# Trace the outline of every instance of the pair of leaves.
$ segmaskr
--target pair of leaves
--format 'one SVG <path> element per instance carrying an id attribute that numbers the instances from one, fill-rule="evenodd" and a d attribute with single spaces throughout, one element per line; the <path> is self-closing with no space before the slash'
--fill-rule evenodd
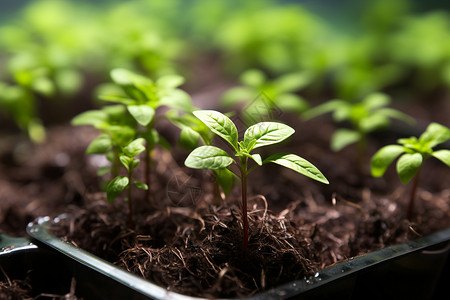
<path id="1" fill-rule="evenodd" d="M 285 124 L 273 122 L 262 122 L 252 126 L 247 129 L 244 134 L 244 139 L 243 143 L 238 143 L 238 131 L 234 123 L 225 115 L 212 110 L 200 110 L 193 113 L 198 118 L 212 131 L 228 142 L 233 147 L 236 152 L 244 151 L 249 152 L 256 148 L 281 142 L 287 138 L 295 132 L 295 130 Z"/>
<path id="2" fill-rule="evenodd" d="M 215 133 L 224 139 L 233 146 L 236 155 L 240 157 L 247 156 L 253 159 L 259 165 L 267 163 L 275 163 L 291 169 L 313 179 L 325 183 L 329 182 L 318 169 L 310 163 L 302 158 L 293 154 L 286 154 L 284 153 L 271 155 L 263 161 L 258 154 L 250 154 L 251 151 L 256 148 L 281 142 L 290 136 L 294 133 L 294 129 L 284 124 L 271 122 L 262 122 L 252 126 L 247 129 L 242 142 L 238 142 L 238 133 L 235 125 L 228 117 L 218 112 L 210 110 L 195 111 L 194 113 L 199 119 Z M 188 167 L 199 169 L 211 169 L 215 170 L 225 168 L 231 165 L 235 161 L 227 152 L 217 147 L 211 146 L 202 146 L 191 152 L 184 164 Z"/>
<path id="3" fill-rule="evenodd" d="M 437 123 L 431 123 L 423 134 L 418 139 L 414 137 L 399 140 L 400 145 L 389 145 L 382 148 L 372 157 L 371 166 L 371 172 L 374 177 L 379 177 L 383 176 L 390 164 L 399 157 L 396 167 L 398 175 L 403 183 L 408 183 L 414 176 L 428 157 L 433 156 L 450 167 L 450 150 L 443 149 L 434 151 L 433 147 L 450 140 L 450 129 Z"/>

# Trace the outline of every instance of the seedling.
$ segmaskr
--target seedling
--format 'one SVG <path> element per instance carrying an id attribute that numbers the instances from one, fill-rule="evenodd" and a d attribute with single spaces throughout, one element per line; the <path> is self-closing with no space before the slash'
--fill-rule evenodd
<path id="1" fill-rule="evenodd" d="M 128 215 L 129 225 L 130 229 L 134 227 L 133 214 L 133 202 L 131 193 L 132 183 L 137 187 L 144 190 L 148 190 L 148 186 L 146 184 L 136 180 L 132 181 L 133 176 L 133 172 L 141 160 L 134 158 L 146 150 L 143 144 L 145 142 L 143 138 L 139 138 L 132 141 L 126 146 L 121 149 L 119 156 L 120 161 L 127 171 L 127 176 L 118 176 L 110 181 L 107 187 L 107 198 L 108 202 L 112 202 L 122 191 L 127 190 L 127 196 L 126 201 L 128 202 L 129 210 Z"/>
<path id="2" fill-rule="evenodd" d="M 127 70 L 123 69 L 115 69 L 111 71 L 111 76 L 116 86 L 120 88 L 120 91 L 99 96 L 100 98 L 107 101 L 120 103 L 124 105 L 129 113 L 135 120 L 139 124 L 136 128 L 136 135 L 145 139 L 146 144 L 145 167 L 145 182 L 149 187 L 150 179 L 151 155 L 156 145 L 168 146 L 168 144 L 159 134 L 155 127 L 159 119 L 155 115 L 157 109 L 163 106 L 167 106 L 179 110 L 188 112 L 194 110 L 190 98 L 188 94 L 177 87 L 185 81 L 181 76 L 173 75 L 167 75 L 162 77 L 155 81 Z M 147 199 L 150 195 L 148 190 Z"/>
<path id="3" fill-rule="evenodd" d="M 351 144 L 357 143 L 358 152 L 357 159 L 357 168 L 362 174 L 362 168 L 367 145 L 367 135 L 376 130 L 390 126 L 391 118 L 399 119 L 407 123 L 415 123 L 413 118 L 397 110 L 386 107 L 390 102 L 390 98 L 386 95 L 381 93 L 372 93 L 359 102 L 352 102 L 338 99 L 329 101 L 321 105 L 315 107 L 303 114 L 303 118 L 306 120 L 329 112 L 333 112 L 333 118 L 336 122 L 349 121 L 352 129 L 343 128 L 336 130 L 332 136 L 330 148 L 334 151 L 339 151 L 347 146 Z"/>
<path id="4" fill-rule="evenodd" d="M 384 175 L 388 167 L 396 158 L 400 156 L 396 165 L 397 172 L 402 183 L 406 184 L 414 178 L 410 196 L 407 214 L 408 221 L 412 219 L 414 208 L 414 201 L 416 196 L 416 192 L 419 180 L 420 171 L 423 164 L 429 157 L 434 157 L 441 161 L 445 164 L 450 167 L 450 150 L 443 149 L 441 150 L 433 150 L 434 147 L 449 140 L 450 140 L 450 129 L 442 125 L 435 123 L 431 123 L 423 134 L 419 138 L 413 137 L 401 139 L 397 140 L 400 145 L 389 145 L 378 150 L 372 158 L 371 165 L 371 172 L 374 177 L 380 177 Z"/>
<path id="5" fill-rule="evenodd" d="M 119 156 L 122 147 L 124 147 L 130 143 L 136 136 L 136 122 L 127 112 L 125 107 L 121 105 L 109 105 L 111 106 L 106 106 L 99 110 L 92 110 L 81 113 L 72 120 L 71 124 L 76 126 L 85 125 L 89 125 L 101 131 L 100 135 L 90 143 L 86 151 L 87 154 L 103 154 L 111 163 L 111 167 L 101 167 L 98 171 L 99 176 L 103 175 L 110 172 L 114 178 L 119 174 L 120 161 Z"/>
<path id="6" fill-rule="evenodd" d="M 252 125 L 258 122 L 272 120 L 283 111 L 299 113 L 305 111 L 308 107 L 308 103 L 302 98 L 294 93 L 309 84 L 313 78 L 306 72 L 289 73 L 273 80 L 268 80 L 263 72 L 259 70 L 252 69 L 247 71 L 242 74 L 240 80 L 243 85 L 229 89 L 223 96 L 222 104 L 226 107 L 231 107 L 237 104 L 243 103 L 243 119 L 247 126 Z"/>
<path id="7" fill-rule="evenodd" d="M 11 114 L 13 120 L 20 129 L 23 132 L 27 133 L 30 140 L 36 143 L 43 142 L 45 139 L 46 133 L 41 121 L 38 116 L 36 105 L 37 100 L 33 92 L 19 85 L 10 85 L 0 82 L 0 110 L 5 110 L 10 116 Z"/>
<path id="8" fill-rule="evenodd" d="M 275 122 L 261 122 L 250 127 L 245 131 L 243 140 L 238 142 L 238 132 L 234 123 L 226 116 L 219 112 L 211 110 L 201 110 L 193 112 L 195 116 L 201 120 L 210 130 L 229 143 L 232 147 L 235 158 L 231 156 L 224 150 L 214 146 L 207 145 L 198 147 L 190 153 L 185 161 L 185 165 L 189 168 L 218 170 L 230 167 L 234 163 L 238 168 L 241 181 L 242 203 L 243 227 L 243 241 L 244 249 L 246 249 L 248 244 L 247 190 L 247 176 L 251 172 L 258 166 L 269 163 L 275 163 L 293 170 L 306 176 L 323 183 L 328 184 L 328 180 L 324 176 L 316 167 L 306 160 L 294 154 L 282 153 L 273 154 L 262 161 L 261 155 L 256 153 L 250 154 L 255 149 L 284 141 L 296 131 L 287 125 Z M 248 168 L 248 162 L 249 158 L 257 164 L 254 167 Z"/>

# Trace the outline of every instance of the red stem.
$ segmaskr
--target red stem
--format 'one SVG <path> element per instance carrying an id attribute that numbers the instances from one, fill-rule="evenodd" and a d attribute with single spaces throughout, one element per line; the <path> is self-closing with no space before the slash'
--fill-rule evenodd
<path id="1" fill-rule="evenodd" d="M 244 242 L 243 240 L 244 249 L 247 249 L 248 243 L 248 229 L 249 225 L 248 224 L 247 205 L 247 178 L 246 173 L 242 178 L 241 180 L 242 184 L 242 202 L 243 222 L 243 233 Z"/>
<path id="2" fill-rule="evenodd" d="M 247 203 L 247 173 L 248 175 L 247 166 L 247 157 L 241 157 L 240 160 L 241 182 L 242 203 L 243 223 L 243 244 L 244 250 L 247 250 L 248 242 L 248 229 L 249 225 L 248 224 Z"/>

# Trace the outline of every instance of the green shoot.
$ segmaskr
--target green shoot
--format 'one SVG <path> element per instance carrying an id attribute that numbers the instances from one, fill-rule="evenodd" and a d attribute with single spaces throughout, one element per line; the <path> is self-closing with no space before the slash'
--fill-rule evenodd
<path id="1" fill-rule="evenodd" d="M 251 69 L 242 74 L 240 80 L 243 85 L 229 89 L 223 96 L 222 103 L 226 107 L 231 107 L 244 102 L 243 117 L 246 125 L 252 125 L 258 122 L 275 118 L 271 114 L 283 111 L 301 113 L 308 108 L 308 103 L 302 98 L 294 93 L 312 82 L 312 78 L 308 73 L 304 72 L 290 73 L 279 77 L 273 80 L 268 80 L 262 71 Z"/>
<path id="2" fill-rule="evenodd" d="M 407 213 L 408 220 L 412 220 L 414 208 L 414 202 L 416 195 L 416 191 L 418 184 L 420 171 L 424 161 L 433 156 L 445 164 L 450 167 L 450 150 L 443 149 L 441 150 L 433 150 L 434 147 L 449 140 L 450 140 L 450 129 L 442 125 L 435 123 L 431 123 L 423 134 L 419 138 L 413 137 L 401 139 L 397 140 L 400 145 L 389 145 L 378 150 L 372 158 L 371 165 L 371 172 L 374 177 L 382 177 L 390 164 L 398 157 L 396 169 L 402 183 L 406 184 L 414 178 L 413 185 L 411 191 Z"/>
<path id="3" fill-rule="evenodd" d="M 108 202 L 113 202 L 116 197 L 123 191 L 126 190 L 127 194 L 126 202 L 128 202 L 129 210 L 128 215 L 129 227 L 132 228 L 134 227 L 133 213 L 133 201 L 131 191 L 132 186 L 132 182 L 137 187 L 144 190 L 148 190 L 148 186 L 146 184 L 139 181 L 132 181 L 133 172 L 141 160 L 134 158 L 141 153 L 145 151 L 144 142 L 144 138 L 139 138 L 132 141 L 126 146 L 121 149 L 119 156 L 120 161 L 127 171 L 127 176 L 118 176 L 110 181 L 107 187 L 107 198 Z"/>
<path id="4" fill-rule="evenodd" d="M 373 93 L 358 102 L 352 102 L 338 99 L 329 101 L 313 108 L 303 114 L 303 118 L 307 120 L 326 113 L 332 112 L 334 121 L 339 122 L 348 121 L 352 127 L 351 129 L 343 128 L 336 130 L 332 136 L 330 148 L 334 151 L 339 151 L 349 145 L 356 143 L 358 151 L 357 160 L 357 168 L 361 174 L 364 163 L 364 159 L 366 154 L 367 142 L 367 138 L 368 134 L 377 130 L 390 126 L 391 118 L 395 118 L 410 124 L 416 122 L 413 118 L 397 110 L 386 107 L 391 101 L 387 95 L 380 93 Z"/>
<path id="5" fill-rule="evenodd" d="M 324 176 L 316 167 L 306 160 L 294 154 L 280 153 L 272 155 L 263 160 L 259 154 L 250 154 L 254 149 L 282 142 L 294 133 L 294 129 L 284 124 L 275 122 L 261 122 L 250 127 L 245 131 L 243 140 L 238 142 L 238 132 L 234 123 L 226 116 L 219 112 L 211 110 L 200 110 L 193 113 L 198 118 L 214 133 L 229 143 L 233 149 L 234 158 L 224 150 L 214 146 L 209 145 L 201 146 L 192 151 L 185 161 L 185 165 L 190 168 L 201 169 L 221 170 L 229 167 L 233 164 L 237 166 L 239 170 L 241 182 L 243 226 L 243 247 L 247 250 L 248 240 L 247 194 L 247 175 L 258 166 L 268 163 L 275 163 L 293 170 L 306 176 L 323 183 L 328 184 L 328 180 Z M 249 159 L 253 161 L 256 165 L 248 169 Z"/>
<path id="6" fill-rule="evenodd" d="M 189 112 L 193 110 L 190 97 L 187 93 L 177 87 L 183 83 L 184 79 L 177 75 L 168 75 L 161 77 L 155 81 L 130 71 L 123 69 L 115 69 L 111 71 L 111 76 L 115 84 L 119 89 L 117 92 L 101 95 L 100 98 L 107 101 L 119 103 L 125 106 L 127 110 L 137 123 L 136 135 L 144 138 L 146 143 L 145 166 L 145 184 L 150 187 L 150 174 L 152 162 L 151 155 L 156 145 L 161 145 L 165 146 L 169 144 L 158 134 L 160 133 L 154 128 L 159 119 L 155 116 L 157 109 L 163 106 L 167 106 L 182 111 Z M 150 190 L 147 190 L 146 198 L 150 199 Z"/>

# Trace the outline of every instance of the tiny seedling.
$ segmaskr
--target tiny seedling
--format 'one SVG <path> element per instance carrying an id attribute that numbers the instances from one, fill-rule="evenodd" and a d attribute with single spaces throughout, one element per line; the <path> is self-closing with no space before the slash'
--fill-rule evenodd
<path id="1" fill-rule="evenodd" d="M 413 185 L 411 191 L 407 213 L 408 220 L 412 219 L 414 208 L 414 202 L 419 179 L 420 170 L 425 160 L 433 156 L 445 164 L 450 167 L 450 150 L 443 149 L 441 150 L 433 150 L 434 147 L 449 140 L 450 140 L 450 129 L 442 125 L 435 123 L 431 123 L 423 134 L 419 138 L 413 137 L 401 139 L 397 140 L 400 145 L 389 145 L 382 148 L 376 152 L 372 158 L 371 165 L 371 172 L 374 177 L 380 177 L 384 175 L 388 167 L 396 158 L 400 156 L 396 165 L 397 172 L 402 183 L 406 184 L 414 178 Z"/>
<path id="2" fill-rule="evenodd" d="M 189 112 L 193 110 L 190 97 L 187 93 L 177 87 L 185 81 L 181 76 L 175 75 L 165 75 L 154 81 L 148 78 L 125 69 L 118 68 L 111 71 L 111 76 L 117 90 L 106 94 L 100 95 L 100 98 L 107 101 L 117 103 L 124 105 L 129 113 L 136 120 L 136 135 L 144 138 L 146 143 L 145 166 L 145 182 L 149 187 L 150 183 L 150 174 L 152 161 L 151 155 L 156 145 L 161 145 L 167 147 L 169 144 L 159 134 L 155 127 L 160 118 L 156 114 L 156 110 L 161 107 L 165 106 L 182 111 Z M 150 199 L 150 191 L 148 190 L 146 198 Z"/>
<path id="3" fill-rule="evenodd" d="M 240 78 L 242 85 L 230 89 L 223 95 L 222 104 L 226 107 L 232 107 L 243 102 L 243 119 L 247 126 L 252 125 L 261 121 L 267 121 L 271 119 L 275 119 L 282 111 L 300 113 L 306 110 L 309 106 L 306 101 L 295 93 L 307 85 L 312 81 L 312 77 L 306 72 L 289 73 L 272 80 L 267 79 L 265 74 L 259 70 L 251 69 L 243 73 Z"/>
<path id="4" fill-rule="evenodd" d="M 231 156 L 224 150 L 214 146 L 209 145 L 201 146 L 192 151 L 184 162 L 187 167 L 198 169 L 208 169 L 217 170 L 227 168 L 233 164 L 238 167 L 241 182 L 243 225 L 243 240 L 244 249 L 246 249 L 248 244 L 247 192 L 247 175 L 258 166 L 268 163 L 274 163 L 288 168 L 320 182 L 327 184 L 329 183 L 325 177 L 316 167 L 306 160 L 294 154 L 282 153 L 273 154 L 262 161 L 261 155 L 256 153 L 252 154 L 253 149 L 278 143 L 286 139 L 294 133 L 294 129 L 284 124 L 275 122 L 261 122 L 250 127 L 245 131 L 243 140 L 238 142 L 238 132 L 234 123 L 226 116 L 219 112 L 211 110 L 201 110 L 193 112 L 195 116 L 201 120 L 210 130 L 229 143 L 232 147 L 235 158 Z M 249 170 L 248 165 L 249 159 L 253 160 L 257 164 Z"/>
<path id="5" fill-rule="evenodd" d="M 45 141 L 46 134 L 44 126 L 38 116 L 37 109 L 37 100 L 35 94 L 30 90 L 19 85 L 11 85 L 1 82 L 0 83 L 0 111 L 4 110 L 8 114 L 12 117 L 13 120 L 20 129 L 23 132 L 27 133 L 30 140 L 35 143 L 39 143 Z"/>
<path id="6" fill-rule="evenodd" d="M 352 129 L 342 128 L 335 131 L 332 137 L 330 146 L 333 151 L 339 151 L 347 146 L 351 144 L 357 143 L 358 152 L 357 159 L 357 167 L 361 174 L 362 172 L 363 161 L 366 154 L 367 142 L 367 135 L 372 132 L 390 126 L 391 118 L 399 119 L 407 123 L 414 123 L 415 119 L 397 110 L 386 107 L 391 101 L 387 95 L 381 93 L 373 93 L 358 102 L 352 102 L 338 99 L 329 101 L 313 108 L 303 114 L 303 119 L 308 120 L 312 118 L 326 113 L 333 112 L 333 119 L 337 122 L 349 121 Z"/>
<path id="7" fill-rule="evenodd" d="M 131 193 L 132 183 L 137 187 L 144 190 L 148 190 L 148 186 L 146 184 L 136 180 L 132 181 L 133 176 L 133 172 L 138 165 L 141 160 L 134 158 L 141 153 L 145 151 L 144 140 L 143 138 L 139 138 L 132 141 L 126 146 L 121 149 L 119 156 L 120 161 L 127 171 L 127 176 L 118 176 L 110 181 L 107 187 L 107 198 L 108 202 L 113 202 L 116 197 L 123 191 L 126 190 L 127 194 L 126 202 L 128 202 L 129 210 L 128 214 L 129 225 L 130 229 L 134 227 L 133 214 L 133 202 Z"/>

